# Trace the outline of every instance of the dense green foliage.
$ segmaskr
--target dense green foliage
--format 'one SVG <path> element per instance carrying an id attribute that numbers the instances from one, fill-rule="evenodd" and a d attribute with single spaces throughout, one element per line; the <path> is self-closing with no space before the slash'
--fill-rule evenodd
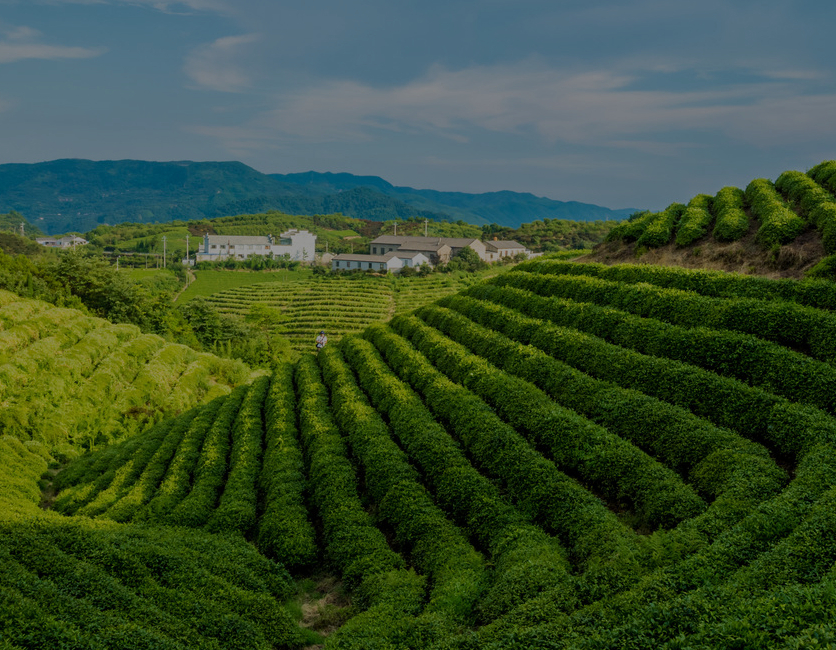
<path id="1" fill-rule="evenodd" d="M 795 239 L 806 227 L 804 220 L 791 210 L 778 193 L 772 183 L 766 179 L 755 179 L 747 187 L 745 191 L 745 198 L 747 203 L 751 208 L 753 216 L 761 223 L 756 235 L 757 241 L 766 246 L 785 244 Z"/>
<path id="2" fill-rule="evenodd" d="M 563 219 L 551 219 L 547 217 L 541 220 L 523 224 L 516 229 L 496 226 L 496 224 L 482 226 L 483 237 L 486 241 L 495 237 L 501 240 L 513 240 L 523 244 L 530 250 L 540 252 L 551 252 L 563 250 L 579 250 L 588 249 L 606 239 L 611 230 L 619 225 L 618 220 L 597 221 L 571 221 Z"/>
<path id="3" fill-rule="evenodd" d="M 836 200 L 832 194 L 818 184 L 811 176 L 815 176 L 818 169 L 813 167 L 809 175 L 791 171 L 785 172 L 776 180 L 776 189 L 782 193 L 798 210 L 800 214 L 821 232 L 822 240 L 826 253 L 831 254 L 836 253 Z"/>
<path id="4" fill-rule="evenodd" d="M 24 228 L 23 235 L 31 239 L 37 236 L 42 236 L 44 233 L 36 226 L 27 221 L 25 217 L 13 210 L 5 214 L 0 214 L 0 232 L 6 233 L 8 232 L 20 235 L 20 228 L 22 224 Z"/>
<path id="5" fill-rule="evenodd" d="M 681 214 L 671 214 L 670 208 L 660 213 L 638 213 L 614 228 L 607 237 L 608 241 L 638 242 L 638 246 L 656 247 L 669 243 L 669 230 L 676 229 L 676 246 L 683 247 L 691 246 L 711 232 L 715 242 L 726 243 L 740 241 L 750 232 L 750 218 L 758 225 L 754 239 L 764 248 L 775 250 L 794 241 L 812 227 L 818 231 L 825 253 L 832 256 L 836 253 L 836 161 L 825 161 L 811 168 L 806 174 L 798 171 L 787 171 L 781 174 L 774 183 L 767 179 L 756 179 L 750 182 L 744 192 L 734 187 L 724 187 L 713 198 L 703 194 L 695 196 Z M 812 276 L 834 278 L 829 262 L 813 272 Z"/>
<path id="6" fill-rule="evenodd" d="M 196 352 L 186 346 L 170 343 L 158 336 L 142 333 L 134 326 L 114 325 L 104 320 L 0 291 L 0 393 L 5 401 L 0 415 L 3 431 L 21 438 L 39 440 L 51 446 L 66 442 L 91 447 L 133 434 L 161 418 L 187 409 L 196 403 L 226 391 L 229 385 L 242 382 L 250 372 L 243 364 Z"/>
<path id="7" fill-rule="evenodd" d="M 185 271 L 179 266 L 172 272 L 163 271 L 135 281 L 129 272 L 120 271 L 101 258 L 81 250 L 47 251 L 39 247 L 33 255 L 19 254 L 13 257 L 0 252 L 0 290 L 8 290 L 22 296 L 48 301 L 58 306 L 80 308 L 112 322 L 136 325 L 144 332 L 158 335 L 200 351 L 209 351 L 228 358 L 241 359 L 250 365 L 268 367 L 274 360 L 287 356 L 290 350 L 287 341 L 264 326 L 265 314 L 256 307 L 246 310 L 239 319 L 229 317 L 201 299 L 195 299 L 185 304 L 173 302 L 185 279 Z"/>
<path id="8" fill-rule="evenodd" d="M 622 240 L 626 242 L 634 242 L 640 237 L 649 222 L 655 218 L 656 214 L 649 211 L 639 211 L 632 214 L 626 221 L 622 222 L 615 226 L 606 237 L 606 241 L 617 241 Z"/>
<path id="9" fill-rule="evenodd" d="M 767 301 L 780 300 L 836 312 L 836 283 L 818 280 L 773 280 L 765 278 L 718 271 L 633 264 L 608 265 L 597 263 L 571 263 L 550 257 L 521 264 L 517 270 L 552 274 L 585 275 L 631 284 L 646 283 L 662 287 L 679 289 L 717 298 L 741 297 Z"/>
<path id="10" fill-rule="evenodd" d="M 716 224 L 712 234 L 718 242 L 728 242 L 740 240 L 747 232 L 749 227 L 749 219 L 744 209 L 744 192 L 737 187 L 723 187 L 714 198 L 713 207 L 716 217 Z"/>
<path id="11" fill-rule="evenodd" d="M 687 246 L 706 235 L 712 222 L 712 196 L 701 194 L 691 199 L 678 224 L 675 242 L 677 246 Z"/>
<path id="12" fill-rule="evenodd" d="M 648 221 L 643 231 L 637 240 L 637 245 L 652 248 L 656 248 L 665 245 L 669 243 L 678 224 L 687 207 L 678 203 L 674 203 L 669 206 L 663 211 L 659 213 L 652 219 Z"/>
<path id="13" fill-rule="evenodd" d="M 60 306 L 84 307 L 94 314 L 117 323 L 132 323 L 145 331 L 177 338 L 187 344 L 191 342 L 182 317 L 171 308 L 171 298 L 180 285 L 175 275 L 162 275 L 149 282 L 135 282 L 102 259 L 78 249 L 59 252 L 41 249 L 33 252 L 28 250 L 14 256 L 0 252 L 0 289 L 12 291 L 24 297 L 44 300 Z"/>
<path id="14" fill-rule="evenodd" d="M 0 399 L 11 408 L 0 443 L 0 600 L 0 643 L 11 647 L 286 648 L 320 640 L 295 624 L 291 580 L 317 569 L 338 577 L 347 603 L 325 648 L 515 649 L 829 647 L 836 639 L 836 378 L 833 286 L 822 282 L 774 282 L 727 274 L 641 266 L 619 267 L 537 259 L 453 295 L 331 343 L 319 352 L 213 389 L 225 361 L 74 311 L 0 292 Z M 120 415 L 152 407 L 157 410 L 104 446 Z M 73 421 L 97 436 L 96 449 L 79 456 Z M 49 480 L 58 493 L 47 511 L 37 508 Z M 66 464 L 54 478 L 43 472 L 60 457 Z M 38 372 L 61 380 L 42 384 L 26 379 Z"/>
<path id="15" fill-rule="evenodd" d="M 37 481 L 53 459 L 42 445 L 5 436 L 0 439 L 0 460 L 5 471 L 0 476 L 0 613 L 0 638 L 6 647 L 39 649 L 46 648 L 249 648 L 256 649 L 301 647 L 309 640 L 280 603 L 292 593 L 293 583 L 283 567 L 265 559 L 244 543 L 196 532 L 119 525 L 80 517 L 68 518 L 38 509 L 40 494 Z"/>
<path id="16" fill-rule="evenodd" d="M 682 216 L 686 209 L 684 205 L 677 203 L 669 205 L 664 211 L 656 213 L 646 212 L 638 212 L 631 215 L 627 222 L 622 223 L 612 229 L 607 236 L 608 241 L 622 240 L 628 242 L 636 242 L 638 246 L 656 248 L 669 243 Z"/>

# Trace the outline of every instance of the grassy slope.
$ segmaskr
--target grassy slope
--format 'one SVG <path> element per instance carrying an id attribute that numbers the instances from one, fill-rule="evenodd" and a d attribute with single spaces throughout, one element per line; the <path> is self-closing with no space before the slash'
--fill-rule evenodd
<path id="1" fill-rule="evenodd" d="M 311 269 L 304 268 L 294 271 L 282 270 L 266 272 L 228 271 L 221 270 L 203 271 L 194 271 L 195 281 L 178 297 L 178 302 L 184 303 L 193 298 L 199 296 L 206 297 L 232 289 L 259 283 L 276 283 L 299 282 L 311 277 Z"/>

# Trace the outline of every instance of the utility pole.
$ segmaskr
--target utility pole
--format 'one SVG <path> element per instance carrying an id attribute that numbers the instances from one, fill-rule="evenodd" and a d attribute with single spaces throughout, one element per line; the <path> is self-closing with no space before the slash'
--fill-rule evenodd
<path id="1" fill-rule="evenodd" d="M 425 225 L 425 237 L 427 237 L 428 229 L 428 220 L 426 217 L 424 221 Z"/>
<path id="2" fill-rule="evenodd" d="M 397 222 L 395 222 L 394 225 L 394 235 L 397 236 Z"/>
<path id="3" fill-rule="evenodd" d="M 189 233 L 187 233 L 186 238 L 186 249 L 187 247 L 186 254 L 186 261 L 187 267 L 189 264 Z"/>
<path id="4" fill-rule="evenodd" d="M 162 237 L 163 243 L 163 268 L 166 268 L 166 246 L 167 238 L 165 235 Z"/>

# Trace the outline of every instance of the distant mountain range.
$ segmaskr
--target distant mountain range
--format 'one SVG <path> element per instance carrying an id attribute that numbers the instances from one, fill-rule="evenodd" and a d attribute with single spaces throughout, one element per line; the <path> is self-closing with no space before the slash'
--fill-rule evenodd
<path id="1" fill-rule="evenodd" d="M 97 161 L 66 159 L 33 164 L 0 164 L 0 213 L 16 210 L 32 224 L 51 234 L 73 231 L 84 232 L 104 223 L 138 222 L 163 223 L 174 220 L 191 220 L 275 210 L 290 214 L 340 214 L 378 221 L 413 217 L 481 224 L 495 223 L 509 228 L 545 218 L 585 221 L 627 218 L 635 209 L 614 210 L 591 204 L 558 201 L 509 191 L 474 194 L 395 187 L 380 177 L 335 173 L 264 174 L 239 162 L 203 162 Z"/>

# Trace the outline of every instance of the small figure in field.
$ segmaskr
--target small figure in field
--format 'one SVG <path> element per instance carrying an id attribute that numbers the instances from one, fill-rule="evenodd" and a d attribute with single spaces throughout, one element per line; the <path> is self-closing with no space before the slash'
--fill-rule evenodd
<path id="1" fill-rule="evenodd" d="M 324 331 L 320 331 L 316 339 L 316 350 L 318 351 L 326 345 L 328 340 L 326 335 Z"/>

